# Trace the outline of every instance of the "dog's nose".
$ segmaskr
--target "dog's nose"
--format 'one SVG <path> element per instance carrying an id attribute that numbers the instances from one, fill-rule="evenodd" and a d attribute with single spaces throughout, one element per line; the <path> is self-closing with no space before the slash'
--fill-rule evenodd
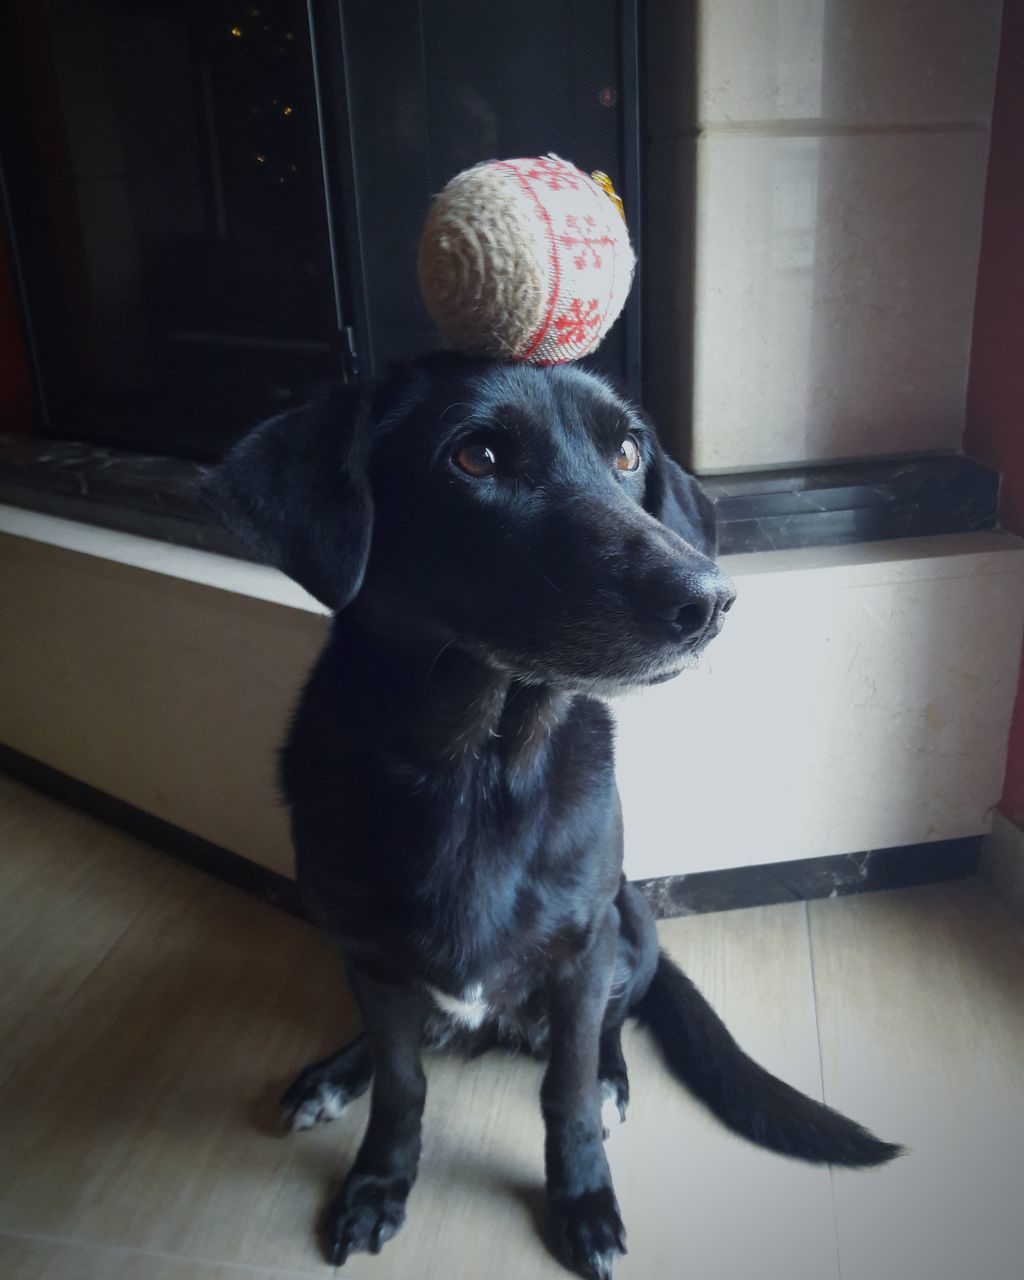
<path id="1" fill-rule="evenodd" d="M 703 637 L 710 639 L 721 629 L 725 616 L 736 598 L 736 590 L 730 579 L 715 569 L 687 575 L 677 580 L 672 589 L 663 593 L 656 611 L 659 621 L 668 628 L 671 637 L 680 643 L 691 642 Z"/>

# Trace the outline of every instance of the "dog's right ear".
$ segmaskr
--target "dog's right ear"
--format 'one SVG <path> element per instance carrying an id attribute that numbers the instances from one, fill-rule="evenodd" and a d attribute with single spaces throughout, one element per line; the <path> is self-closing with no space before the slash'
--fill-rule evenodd
<path id="1" fill-rule="evenodd" d="M 354 388 L 342 388 L 323 395 L 309 403 L 264 422 L 232 447 L 206 483 L 205 494 L 229 530 L 267 562 L 281 569 L 333 611 L 346 607 L 360 591 L 369 555 L 373 518 L 373 504 L 367 473 L 369 395 Z"/>

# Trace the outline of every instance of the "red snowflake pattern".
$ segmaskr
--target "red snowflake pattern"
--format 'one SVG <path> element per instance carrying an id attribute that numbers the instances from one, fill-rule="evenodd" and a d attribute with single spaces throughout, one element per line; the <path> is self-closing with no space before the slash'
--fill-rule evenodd
<path id="1" fill-rule="evenodd" d="M 583 345 L 589 341 L 594 331 L 599 329 L 602 317 L 598 308 L 598 299 L 591 299 L 586 304 L 586 311 L 580 299 L 576 298 L 572 302 L 569 311 L 555 319 L 555 326 L 558 332 L 557 341 L 559 345 Z"/>
<path id="2" fill-rule="evenodd" d="M 529 179 L 544 183 L 550 190 L 555 191 L 564 189 L 574 191 L 579 189 L 579 173 L 572 168 L 566 166 L 560 162 L 547 157 L 541 157 L 536 160 L 535 165 L 526 172 L 525 176 Z"/>
<path id="3" fill-rule="evenodd" d="M 560 238 L 562 245 L 570 250 L 578 247 L 579 251 L 573 260 L 575 266 L 579 271 L 590 267 L 601 269 L 603 260 L 599 250 L 614 246 L 613 238 L 606 234 L 600 235 L 592 234 L 597 226 L 595 218 L 589 215 L 584 216 L 581 223 L 578 215 L 570 214 L 565 219 L 565 232 Z"/>

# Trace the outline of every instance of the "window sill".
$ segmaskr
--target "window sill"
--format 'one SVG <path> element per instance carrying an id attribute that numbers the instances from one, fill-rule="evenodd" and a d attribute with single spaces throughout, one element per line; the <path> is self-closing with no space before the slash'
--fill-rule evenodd
<path id="1" fill-rule="evenodd" d="M 630 820 L 629 874 L 638 879 L 748 866 L 752 848 L 763 863 L 977 836 L 985 827 L 1004 769 L 1007 725 L 1019 660 L 1023 544 L 1003 533 L 974 533 L 726 556 L 722 563 L 739 588 L 738 613 L 701 669 L 669 685 L 616 700 L 619 779 Z M 289 714 L 327 633 L 322 608 L 280 572 L 251 562 L 9 507 L 0 507 L 0 584 L 6 609 L 0 633 L 0 667 L 9 674 L 0 697 L 0 743 L 217 846 L 283 874 L 290 868 L 287 822 L 274 785 L 274 760 Z M 708 799 L 684 848 L 668 811 L 681 779 Z M 729 805 L 738 777 L 744 780 L 749 803 Z M 907 712 L 906 671 L 915 672 L 914 708 Z M 793 789 L 792 778 L 812 778 L 814 786 Z M 652 757 L 651 742 L 669 745 Z"/>
<path id="2" fill-rule="evenodd" d="M 197 462 L 166 456 L 141 454 L 83 442 L 0 436 L 0 502 L 28 510 L 244 560 L 254 559 L 245 547 L 223 528 L 200 494 L 200 486 L 209 468 Z"/>
<path id="3" fill-rule="evenodd" d="M 0 504 L 0 534 L 28 541 L 59 555 L 87 556 L 111 566 L 122 566 L 215 590 L 313 614 L 326 615 L 327 609 L 278 570 L 255 562 L 193 546 L 178 545 L 161 537 L 124 532 L 49 514 Z"/>
<path id="4" fill-rule="evenodd" d="M 989 530 L 997 526 L 998 474 L 961 455 L 925 455 L 703 477 L 703 483 L 717 505 L 722 554 L 827 546 Z M 200 494 L 200 485 L 209 468 L 188 460 L 140 454 L 73 441 L 41 440 L 0 436 L 0 503 L 239 560 L 252 561 L 252 554 L 223 528 Z"/>

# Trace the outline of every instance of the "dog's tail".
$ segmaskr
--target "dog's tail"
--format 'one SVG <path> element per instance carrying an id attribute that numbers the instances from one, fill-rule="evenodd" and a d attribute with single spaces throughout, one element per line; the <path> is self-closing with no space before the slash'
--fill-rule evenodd
<path id="1" fill-rule="evenodd" d="M 634 1012 L 653 1032 L 673 1073 L 729 1128 L 754 1142 L 780 1153 L 810 1161 L 857 1167 L 881 1164 L 901 1153 L 902 1147 L 880 1140 L 855 1122 L 802 1094 L 769 1073 L 746 1055 L 693 983 L 662 952 L 653 982 Z"/>

